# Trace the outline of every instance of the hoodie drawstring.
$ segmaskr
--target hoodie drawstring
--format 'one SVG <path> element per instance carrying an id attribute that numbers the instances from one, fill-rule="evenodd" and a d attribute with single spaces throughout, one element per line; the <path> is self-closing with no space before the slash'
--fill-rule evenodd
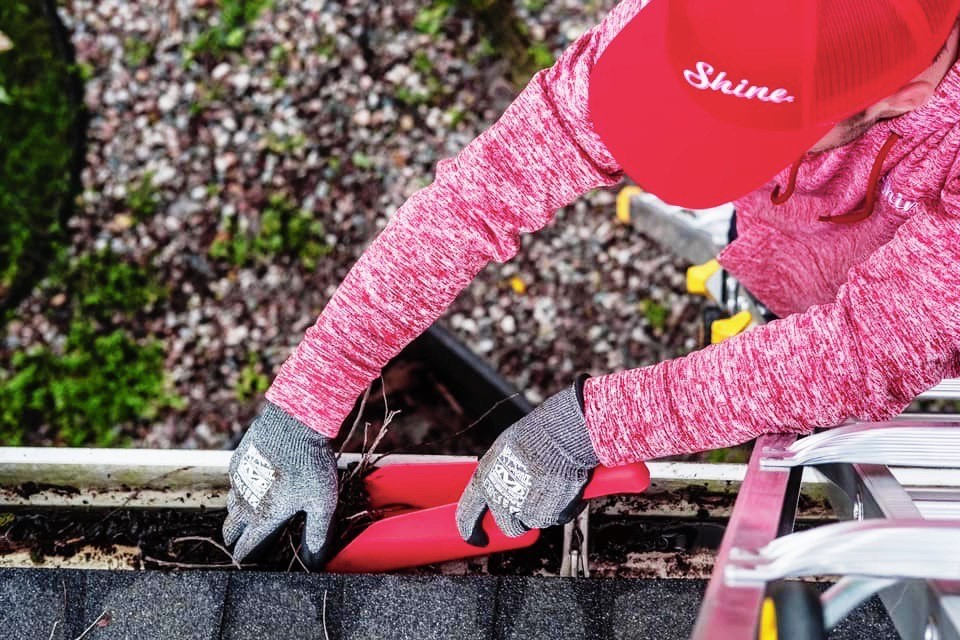
<path id="1" fill-rule="evenodd" d="M 891 132 L 879 151 L 873 163 L 866 187 L 866 199 L 862 207 L 849 213 L 836 216 L 820 216 L 819 221 L 841 224 L 852 224 L 865 220 L 873 213 L 876 203 L 878 187 L 884 162 L 894 146 L 901 138 L 898 134 Z M 802 157 L 791 168 L 786 189 L 781 193 L 780 185 L 776 185 L 771 195 L 772 204 L 779 205 L 785 203 L 792 195 L 795 189 L 799 166 L 802 161 Z"/>
<path id="2" fill-rule="evenodd" d="M 836 216 L 819 216 L 820 221 L 842 224 L 850 224 L 859 222 L 871 216 L 875 206 L 882 167 L 887 156 L 897 142 L 901 139 L 897 133 L 890 133 L 880 150 L 872 166 L 867 185 L 866 199 L 862 207 L 849 213 Z"/>
<path id="3" fill-rule="evenodd" d="M 781 194 L 781 188 L 779 184 L 776 184 L 771 195 L 771 200 L 774 205 L 780 205 L 786 203 L 793 194 L 795 189 L 799 167 L 803 160 L 802 156 L 791 167 L 786 188 Z"/>

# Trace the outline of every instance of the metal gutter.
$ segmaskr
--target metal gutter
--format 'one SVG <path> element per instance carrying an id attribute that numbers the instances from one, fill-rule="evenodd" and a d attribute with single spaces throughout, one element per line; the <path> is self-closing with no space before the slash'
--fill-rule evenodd
<path id="1" fill-rule="evenodd" d="M 227 476 L 232 451 L 0 447 L 0 506 L 125 507 L 202 508 L 225 508 L 226 493 L 229 486 Z M 469 456 L 428 456 L 399 454 L 385 457 L 378 463 L 383 466 L 395 464 L 454 462 L 477 459 Z M 339 466 L 343 468 L 362 459 L 361 454 L 345 453 L 339 458 Z"/>
<path id="2" fill-rule="evenodd" d="M 0 506 L 62 506 L 223 508 L 228 485 L 227 472 L 232 451 L 0 447 Z M 666 462 L 650 462 L 651 486 L 648 494 L 688 489 L 693 486 L 708 492 L 737 492 L 747 469 L 745 465 Z M 424 463 L 459 462 L 477 459 L 469 456 L 390 455 L 380 461 L 381 465 Z M 814 470 L 804 475 L 809 490 L 819 493 L 819 488 L 827 481 Z M 339 466 L 345 468 L 361 459 L 361 454 L 345 453 L 340 457 Z"/>
<path id="3" fill-rule="evenodd" d="M 226 476 L 232 451 L 0 447 L 0 506 L 53 506 L 223 508 L 228 484 Z M 653 461 L 648 463 L 652 484 L 646 495 L 695 489 L 711 493 L 738 493 L 748 466 L 740 464 L 713 464 Z M 960 471 L 934 472 L 923 469 L 894 469 L 897 480 L 911 491 L 960 489 Z M 424 463 L 459 462 L 477 459 L 469 456 L 398 455 L 383 457 L 381 465 Z M 828 480 L 814 469 L 805 469 L 803 477 L 802 495 L 816 499 L 826 497 Z M 341 469 L 359 461 L 360 454 L 344 453 L 339 462 Z"/>

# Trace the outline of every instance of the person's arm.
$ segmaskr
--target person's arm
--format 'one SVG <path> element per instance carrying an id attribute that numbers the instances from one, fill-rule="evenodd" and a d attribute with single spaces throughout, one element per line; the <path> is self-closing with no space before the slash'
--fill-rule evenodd
<path id="1" fill-rule="evenodd" d="M 589 72 L 605 46 L 647 0 L 624 0 L 598 25 L 571 45 L 553 67 L 537 74 L 496 123 L 454 158 L 438 163 L 434 183 L 410 197 L 354 265 L 313 326 L 282 367 L 265 397 L 317 431 L 333 437 L 358 397 L 389 360 L 437 318 L 490 260 L 507 261 L 519 251 L 519 235 L 545 227 L 558 209 L 593 188 L 615 184 L 621 177 L 620 168 L 593 131 L 587 108 Z"/>
<path id="2" fill-rule="evenodd" d="M 960 177 L 955 175 L 947 183 L 940 202 L 932 203 L 903 224 L 893 239 L 850 272 L 835 301 L 774 322 L 682 358 L 588 380 L 584 388 L 586 422 L 599 458 L 606 466 L 739 444 L 766 432 L 807 432 L 814 428 L 834 426 L 850 418 L 882 420 L 901 412 L 917 395 L 960 370 Z"/>

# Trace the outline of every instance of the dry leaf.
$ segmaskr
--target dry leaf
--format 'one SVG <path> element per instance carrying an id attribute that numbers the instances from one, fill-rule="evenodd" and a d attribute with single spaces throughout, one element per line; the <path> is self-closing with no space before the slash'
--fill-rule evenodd
<path id="1" fill-rule="evenodd" d="M 109 230 L 116 233 L 126 230 L 133 226 L 134 220 L 129 214 L 118 214 L 107 225 Z"/>

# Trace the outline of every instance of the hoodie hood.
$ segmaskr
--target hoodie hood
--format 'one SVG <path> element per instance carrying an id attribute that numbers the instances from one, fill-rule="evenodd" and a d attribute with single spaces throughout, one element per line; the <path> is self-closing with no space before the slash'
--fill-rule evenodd
<path id="1" fill-rule="evenodd" d="M 812 305 L 832 302 L 850 270 L 891 239 L 904 221 L 923 207 L 936 206 L 945 182 L 960 154 L 960 63 L 954 63 L 926 104 L 900 117 L 875 124 L 859 138 L 842 147 L 802 157 L 798 163 L 781 171 L 767 186 L 736 201 L 739 238 L 720 255 L 721 261 L 745 286 L 775 313 L 781 316 L 805 310 Z"/>

